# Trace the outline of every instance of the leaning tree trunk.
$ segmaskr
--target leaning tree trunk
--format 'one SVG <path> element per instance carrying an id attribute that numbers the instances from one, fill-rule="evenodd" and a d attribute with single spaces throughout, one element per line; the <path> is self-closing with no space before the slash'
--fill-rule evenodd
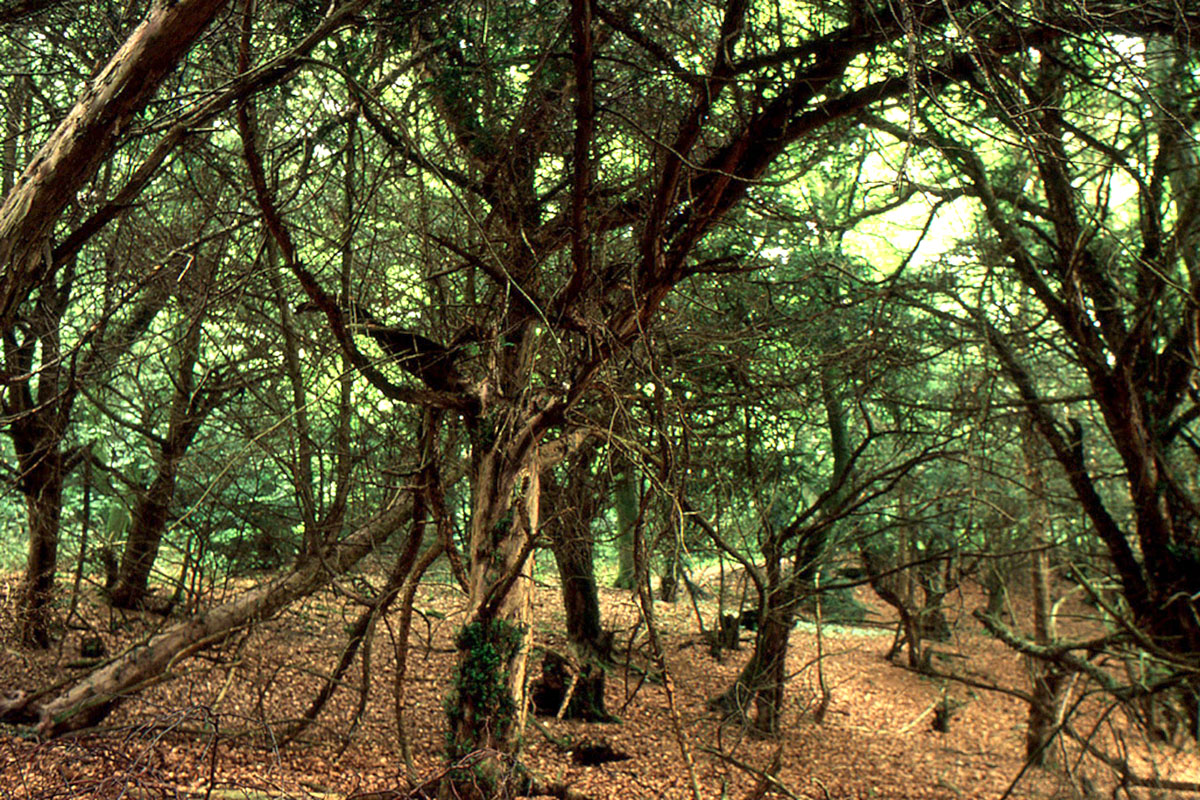
<path id="1" fill-rule="evenodd" d="M 16 322 L 18 309 L 57 265 L 45 257 L 45 245 L 60 215 L 117 145 L 122 133 L 152 98 L 159 85 L 226 4 L 228 0 L 180 0 L 166 3 L 159 0 L 96 77 L 90 82 L 65 118 L 30 162 L 0 207 L 0 332 L 10 331 Z"/>
<path id="2" fill-rule="evenodd" d="M 12 722 L 37 722 L 40 736 L 55 736 L 95 725 L 102 720 L 134 689 L 161 678 L 172 664 L 220 641 L 243 626 L 269 617 L 299 599 L 311 594 L 350 569 L 367 554 L 383 543 L 411 513 L 411 498 L 394 499 L 386 510 L 328 549 L 322 556 L 308 559 L 289 574 L 261 585 L 230 601 L 168 628 L 44 702 L 28 692 L 0 703 L 0 720 Z"/>

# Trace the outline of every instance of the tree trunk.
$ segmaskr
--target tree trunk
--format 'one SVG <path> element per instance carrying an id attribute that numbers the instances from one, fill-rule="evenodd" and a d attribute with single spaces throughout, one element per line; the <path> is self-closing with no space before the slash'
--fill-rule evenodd
<path id="1" fill-rule="evenodd" d="M 1008 602 L 1007 577 L 1005 571 L 993 561 L 989 560 L 983 567 L 982 586 L 987 598 L 987 603 L 985 613 L 989 616 L 1002 619 L 1006 613 Z"/>
<path id="2" fill-rule="evenodd" d="M 532 616 L 532 552 L 539 513 L 540 487 L 536 450 L 529 442 L 518 441 L 527 430 L 527 419 L 502 427 L 522 433 L 500 437 L 488 446 L 480 439 L 475 446 L 483 452 L 473 458 L 469 577 L 470 591 L 467 620 L 455 639 L 458 655 L 451 695 L 446 704 L 448 720 L 447 757 L 453 765 L 469 758 L 472 767 L 452 769 L 442 789 L 444 797 L 489 799 L 515 796 L 526 784 L 516 761 L 527 712 L 526 677 Z M 486 418 L 476 424 L 491 425 L 494 421 Z"/>
<path id="3" fill-rule="evenodd" d="M 164 534 L 175 493 L 178 468 L 208 414 L 215 405 L 220 393 L 219 387 L 208 386 L 196 391 L 194 371 L 198 357 L 203 317 L 203 297 L 195 305 L 189 327 L 179 346 L 179 360 L 169 417 L 167 434 L 157 454 L 157 472 L 149 487 L 139 495 L 116 583 L 109 597 L 114 606 L 128 608 L 140 607 L 147 595 L 149 578 Z"/>
<path id="4" fill-rule="evenodd" d="M 30 487 L 26 499 L 29 540 L 28 557 L 20 601 L 22 618 L 21 641 L 28 646 L 42 648 L 48 647 L 51 641 L 50 631 L 49 606 L 53 598 L 61 511 L 64 467 L 62 455 L 56 441 L 51 449 L 38 457 L 38 462 L 25 476 Z"/>
<path id="5" fill-rule="evenodd" d="M 638 524 L 640 483 L 636 468 L 632 463 L 628 462 L 616 486 L 614 499 L 618 530 L 616 542 L 618 553 L 618 572 L 613 586 L 622 589 L 633 589 L 636 581 L 636 573 L 634 561 L 634 526 Z"/>
<path id="6" fill-rule="evenodd" d="M 894 660 L 906 642 L 909 648 L 908 664 L 912 669 L 920 669 L 923 664 L 920 629 L 912 605 L 910 580 L 907 574 L 911 567 L 890 571 L 883 557 L 868 545 L 864 544 L 861 549 L 862 561 L 868 573 L 869 584 L 878 597 L 895 609 L 900 617 L 900 631 L 887 655 L 888 660 Z M 907 562 L 907 548 L 902 547 L 899 561 L 902 565 Z"/>
<path id="7" fill-rule="evenodd" d="M 7 332 L 15 325 L 17 310 L 57 265 L 45 256 L 45 245 L 59 216 L 118 143 L 121 134 L 153 96 L 161 82 L 221 10 L 228 0 L 180 0 L 154 3 L 148 15 L 92 81 L 4 198 L 0 213 L 0 331 Z"/>
<path id="8" fill-rule="evenodd" d="M 19 470 L 18 486 L 26 498 L 29 543 L 28 558 L 21 597 L 21 638 L 28 646 L 45 647 L 50 643 L 49 606 L 52 599 L 57 556 L 64 479 L 68 468 L 62 444 L 74 396 L 73 375 L 65 376 L 60 351 L 59 326 L 70 290 L 69 284 L 61 288 L 50 283 L 43 286 L 29 320 L 21 326 L 19 342 L 14 334 L 4 338 L 4 367 L 8 374 L 22 376 L 12 380 L 3 397 L 3 410 L 11 420 L 8 426 Z M 37 379 L 36 392 L 32 383 L 35 374 Z"/>
<path id="9" fill-rule="evenodd" d="M 568 640 L 575 653 L 579 671 L 571 698 L 565 712 L 565 717 L 592 720 L 612 719 L 605 709 L 604 695 L 605 677 L 604 665 L 610 660 L 612 639 L 603 629 L 593 561 L 594 545 L 590 527 L 584 527 L 585 520 L 578 519 L 569 531 L 565 525 L 551 541 L 561 582 Z"/>
<path id="10" fill-rule="evenodd" d="M 771 530 L 763 545 L 764 569 L 766 576 L 765 592 L 760 596 L 754 652 L 729 689 L 710 701 L 709 705 L 748 722 L 752 703 L 756 711 L 752 730 L 756 735 L 773 736 L 779 734 L 788 642 L 802 585 L 808 578 L 807 571 L 793 573 L 783 578 L 783 547 L 793 534 L 792 530 Z"/>
<path id="11" fill-rule="evenodd" d="M 781 584 L 767 591 L 765 608 L 760 612 L 753 653 L 733 683 L 725 692 L 709 701 L 710 707 L 749 722 L 752 706 L 754 710 L 753 732 L 757 735 L 771 737 L 779 734 L 786 675 L 786 662 L 789 638 L 795 618 L 796 604 L 802 581 L 794 574 Z"/>
<path id="12" fill-rule="evenodd" d="M 781 714 L 783 706 L 788 646 L 794 615 L 794 606 L 785 608 L 769 608 L 765 615 L 756 641 L 755 654 L 759 659 L 756 683 L 749 684 L 757 688 L 755 699 L 755 731 L 762 736 L 773 737 L 779 735 L 781 728 Z"/>
<path id="13" fill-rule="evenodd" d="M 785 684 L 788 641 L 800 598 L 819 572 L 821 559 L 832 539 L 835 522 L 852 495 L 850 477 L 852 462 L 844 408 L 828 375 L 822 375 L 822 391 L 834 460 L 828 495 L 807 524 L 809 513 L 799 513 L 784 529 L 770 529 L 762 547 L 766 585 L 760 600 L 760 611 L 754 652 L 734 683 L 726 692 L 710 701 L 710 705 L 745 718 L 752 699 L 755 707 L 754 733 L 771 737 L 780 735 Z M 783 570 L 785 553 L 791 553 L 792 571 L 786 577 Z"/>
<path id="14" fill-rule="evenodd" d="M 1045 482 L 1040 460 L 1040 443 L 1030 421 L 1026 420 L 1022 428 L 1022 440 L 1029 499 L 1029 523 L 1030 545 L 1033 550 L 1030 574 L 1032 588 L 1035 644 L 1050 646 L 1056 637 L 1049 582 L 1049 539 L 1046 529 L 1049 517 L 1045 492 Z M 1055 734 L 1065 681 L 1061 669 L 1050 663 L 1029 659 L 1029 668 L 1033 686 L 1027 721 L 1026 744 L 1026 757 L 1033 765 L 1044 766 L 1052 759 L 1050 745 Z"/>
<path id="15" fill-rule="evenodd" d="M 588 445 L 568 461 L 564 484 L 556 484 L 553 470 L 547 469 L 543 478 L 543 534 L 549 541 L 559 574 L 565 614 L 567 639 L 574 656 L 569 662 L 556 654 L 547 653 L 542 665 L 543 675 L 532 687 L 534 704 L 539 713 L 558 714 L 569 691 L 570 698 L 563 712 L 564 717 L 591 720 L 609 720 L 604 704 L 605 666 L 610 660 L 612 638 L 603 629 L 594 565 L 595 542 L 592 527 L 602 505 L 607 485 L 606 474 L 595 475 L 596 448 Z"/>
<path id="16" fill-rule="evenodd" d="M 142 685 L 160 679 L 170 665 L 207 647 L 217 644 L 232 632 L 251 622 L 268 618 L 295 601 L 311 594 L 351 568 L 364 556 L 383 543 L 411 513 L 411 498 L 396 498 L 386 510 L 325 552 L 322 558 L 309 558 L 289 574 L 263 584 L 230 601 L 168 628 L 44 702 L 8 703 L 0 719 L 16 722 L 38 721 L 38 733 L 43 736 L 55 736 L 95 725 L 105 718 L 129 692 Z"/>
<path id="17" fill-rule="evenodd" d="M 162 463 L 158 473 L 148 490 L 140 494 L 133 516 L 133 521 L 110 597 L 111 605 L 120 608 L 134 608 L 142 606 L 148 591 L 148 580 L 159 551 L 175 489 L 176 465 L 172 463 Z"/>

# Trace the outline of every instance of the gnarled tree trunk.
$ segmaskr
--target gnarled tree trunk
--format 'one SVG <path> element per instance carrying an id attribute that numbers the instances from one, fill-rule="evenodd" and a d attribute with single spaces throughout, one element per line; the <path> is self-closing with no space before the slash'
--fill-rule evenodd
<path id="1" fill-rule="evenodd" d="M 529 420 L 519 420 L 515 437 L 500 437 L 490 445 L 477 439 L 471 478 L 472 514 L 470 526 L 469 601 L 467 617 L 455 640 L 458 656 L 451 694 L 446 706 L 450 728 L 447 738 L 447 755 L 452 763 L 468 757 L 476 760 L 470 770 L 453 770 L 442 790 L 445 797 L 491 798 L 512 796 L 522 789 L 525 781 L 515 760 L 526 718 L 526 671 L 531 640 L 533 544 L 539 517 L 540 481 L 536 450 L 532 441 L 520 441 L 529 429 Z"/>

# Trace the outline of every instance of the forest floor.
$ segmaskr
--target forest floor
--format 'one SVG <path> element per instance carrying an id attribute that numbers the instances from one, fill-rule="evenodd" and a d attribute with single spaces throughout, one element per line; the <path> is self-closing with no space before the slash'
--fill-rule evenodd
<path id="1" fill-rule="evenodd" d="M 41 743 L 0 726 L 0 800 L 56 798 L 338 798 L 379 791 L 376 799 L 402 797 L 412 783 L 437 777 L 443 768 L 443 704 L 453 667 L 453 635 L 461 620 L 462 596 L 455 586 L 433 581 L 419 591 L 408 667 L 406 726 L 412 747 L 413 771 L 407 772 L 398 745 L 393 693 L 394 620 L 382 619 L 372 640 L 364 703 L 362 661 L 356 662 L 320 718 L 297 742 L 281 749 L 276 742 L 287 721 L 301 716 L 340 654 L 356 610 L 328 591 L 176 667 L 173 678 L 130 699 L 97 732 Z M 782 739 L 764 742 L 709 710 L 705 702 L 728 687 L 749 654 L 753 634 L 744 632 L 742 649 L 716 661 L 697 632 L 696 609 L 687 597 L 655 605 L 683 739 L 695 763 L 696 794 L 703 798 L 758 797 L 762 772 L 777 760 L 780 769 L 765 796 L 804 798 L 1084 798 L 1089 781 L 1112 797 L 1109 778 L 1067 752 L 1067 770 L 1023 769 L 1025 704 L 1016 697 L 910 671 L 883 658 L 891 642 L 890 616 L 865 588 L 857 597 L 872 610 L 873 627 L 798 626 L 791 639 L 787 714 Z M 604 589 L 605 627 L 616 632 L 618 663 L 608 679 L 606 703 L 620 723 L 598 724 L 542 718 L 527 729 L 523 761 L 545 780 L 590 798 L 692 798 L 694 794 L 663 684 L 647 680 L 650 650 L 630 592 Z M 957 623 L 953 640 L 936 644 L 935 665 L 976 683 L 1023 689 L 1030 683 L 1021 658 L 984 634 L 969 616 L 983 596 L 967 590 L 951 595 L 946 604 Z M 1194 751 L 1142 745 L 1121 716 L 1096 699 L 1081 704 L 1076 727 L 1122 745 L 1138 770 L 1184 781 L 1200 778 L 1200 760 Z M 70 632 L 58 650 L 31 654 L 5 640 L 0 651 L 0 691 L 39 687 L 78 673 L 80 632 Z M 112 653 L 164 622 L 158 617 L 115 613 L 86 593 L 75 619 L 102 631 Z M 542 647 L 564 651 L 564 625 L 557 586 L 540 584 L 536 596 L 536 639 L 530 668 L 536 673 Z M 605 743 L 630 758 L 592 767 L 575 764 L 562 743 Z M 945 733 L 934 731 L 932 722 L 943 705 L 955 710 Z M 815 719 L 822 679 L 831 696 L 820 722 Z M 716 613 L 712 599 L 698 604 L 708 626 Z M 0 584 L 0 597 L 16 586 L 13 578 Z"/>

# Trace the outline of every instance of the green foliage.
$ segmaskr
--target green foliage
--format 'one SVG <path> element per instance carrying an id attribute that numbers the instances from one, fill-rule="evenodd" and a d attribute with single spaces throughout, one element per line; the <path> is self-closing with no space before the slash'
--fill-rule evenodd
<path id="1" fill-rule="evenodd" d="M 447 733 L 447 752 L 452 759 L 461 757 L 486 744 L 494 737 L 503 737 L 515 719 L 516 708 L 509 686 L 510 666 L 524 640 L 527 627 L 499 619 L 485 619 L 469 623 L 458 632 L 455 643 L 460 653 L 460 662 L 454 673 L 452 688 L 444 703 L 445 712 L 451 726 Z M 469 724 L 469 738 L 462 738 L 457 732 L 465 730 Z"/>
<path id="2" fill-rule="evenodd" d="M 855 625 L 863 623 L 866 619 L 869 609 L 856 599 L 854 589 L 846 588 L 823 590 L 820 597 L 822 621 L 835 625 Z"/>

